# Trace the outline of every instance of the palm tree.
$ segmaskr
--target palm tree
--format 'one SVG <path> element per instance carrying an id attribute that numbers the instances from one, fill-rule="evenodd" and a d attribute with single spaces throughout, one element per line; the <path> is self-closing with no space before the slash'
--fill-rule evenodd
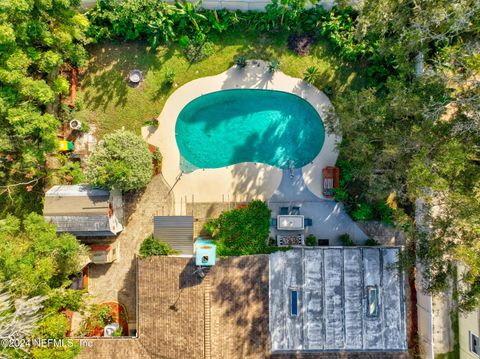
<path id="1" fill-rule="evenodd" d="M 304 73 L 304 80 L 309 83 L 312 84 L 314 84 L 318 79 L 320 75 L 319 69 L 315 66 L 309 66 Z"/>

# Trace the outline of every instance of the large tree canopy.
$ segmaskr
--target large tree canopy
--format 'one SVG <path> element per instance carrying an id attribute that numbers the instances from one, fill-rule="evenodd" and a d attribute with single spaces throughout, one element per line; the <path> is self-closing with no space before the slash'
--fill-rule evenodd
<path id="1" fill-rule="evenodd" d="M 333 101 L 339 117 L 331 117 L 331 127 L 342 134 L 343 140 L 340 146 L 340 163 L 348 177 L 344 182 L 345 187 L 340 193 L 354 209 L 358 209 L 358 201 L 373 202 L 386 199 L 396 215 L 404 219 L 403 210 L 407 212 L 413 220 L 415 199 L 422 198 L 432 205 L 442 209 L 430 219 L 431 229 L 430 234 L 419 233 L 415 235 L 418 260 L 423 264 L 427 289 L 434 293 L 444 290 L 454 277 L 456 264 L 462 261 L 467 267 L 461 280 L 463 285 L 458 297 L 460 310 L 468 310 L 480 304 L 480 254 L 477 243 L 480 235 L 479 209 L 480 169 L 480 85 L 479 80 L 480 64 L 478 35 L 480 31 L 480 4 L 476 1 L 453 1 L 433 0 L 422 2 L 389 0 L 381 1 L 367 0 L 357 19 L 357 37 L 378 43 L 377 56 L 386 57 L 393 66 L 386 81 L 370 88 L 352 92 Z"/>
<path id="2" fill-rule="evenodd" d="M 104 187 L 111 189 L 119 189 L 125 191 L 137 189 L 145 187 L 151 179 L 153 171 L 152 156 L 145 141 L 141 137 L 123 129 L 111 134 L 106 135 L 93 154 L 89 157 L 87 165 L 88 169 L 86 175 L 87 181 L 93 185 Z"/>
<path id="3" fill-rule="evenodd" d="M 61 67 L 76 66 L 82 65 L 86 59 L 86 52 L 82 45 L 87 41 L 83 32 L 87 29 L 88 21 L 78 10 L 79 2 L 75 0 L 55 1 L 29 1 L 5 0 L 0 3 L 0 205 L 2 214 L 10 210 L 19 214 L 25 209 L 38 209 L 42 178 L 45 176 L 45 154 L 54 151 L 56 142 L 56 134 L 59 124 L 54 114 L 58 96 L 69 90 L 68 80 L 58 74 Z"/>
<path id="4" fill-rule="evenodd" d="M 32 334 L 36 338 L 51 338 L 60 339 L 65 337 L 67 326 L 67 319 L 60 311 L 64 309 L 77 310 L 82 306 L 82 292 L 67 288 L 71 283 L 69 276 L 80 271 L 80 261 L 82 256 L 87 254 L 86 248 L 78 242 L 74 236 L 69 234 L 57 235 L 55 226 L 45 222 L 42 216 L 32 213 L 22 221 L 10 215 L 0 222 L 0 283 L 8 283 L 9 296 L 13 299 L 37 297 L 42 299 L 42 309 L 35 311 L 38 315 L 35 319 L 34 329 L 25 322 L 26 331 L 12 332 L 7 334 L 20 336 Z M 34 358 L 72 358 L 78 351 L 78 346 L 55 348 L 36 348 L 29 354 Z M 7 357 L 24 357 L 12 350 L 7 352 Z"/>

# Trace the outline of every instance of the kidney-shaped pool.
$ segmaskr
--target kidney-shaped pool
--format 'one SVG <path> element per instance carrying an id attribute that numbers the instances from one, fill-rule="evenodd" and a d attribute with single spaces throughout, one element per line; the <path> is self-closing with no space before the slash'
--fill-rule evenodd
<path id="1" fill-rule="evenodd" d="M 305 100 L 293 94 L 279 91 L 254 89 L 234 89 L 210 93 L 194 99 L 183 108 L 176 121 L 176 141 L 182 157 L 182 170 L 189 172 L 195 168 L 218 168 L 242 162 L 259 162 L 282 168 L 300 168 L 312 161 L 319 153 L 323 145 L 325 134 L 323 123 L 317 111 Z"/>

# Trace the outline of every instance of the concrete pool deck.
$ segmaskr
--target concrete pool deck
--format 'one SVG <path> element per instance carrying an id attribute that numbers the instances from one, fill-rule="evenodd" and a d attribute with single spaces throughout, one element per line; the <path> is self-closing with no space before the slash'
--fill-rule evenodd
<path id="1" fill-rule="evenodd" d="M 142 127 L 142 134 L 148 143 L 158 146 L 163 156 L 162 173 L 167 183 L 172 187 L 175 200 L 175 214 L 180 215 L 185 213 L 187 202 L 239 202 L 255 199 L 269 200 L 281 183 L 283 170 L 266 164 L 247 162 L 214 169 L 198 169 L 190 173 L 182 173 L 180 165 L 181 157 L 175 138 L 175 127 L 177 118 L 182 109 L 192 100 L 207 93 L 229 89 L 265 89 L 282 91 L 294 94 L 308 101 L 324 120 L 332 104 L 324 93 L 300 79 L 288 76 L 279 71 L 273 74 L 268 72 L 266 63 L 262 61 L 249 61 L 247 66 L 242 69 L 235 66 L 218 75 L 196 79 L 180 87 L 169 97 L 158 119 L 158 127 Z M 338 156 L 336 144 L 341 138 L 325 131 L 325 139 L 321 150 L 312 162 L 302 168 L 303 178 L 309 190 L 322 200 L 322 169 L 326 166 L 334 165 Z"/>

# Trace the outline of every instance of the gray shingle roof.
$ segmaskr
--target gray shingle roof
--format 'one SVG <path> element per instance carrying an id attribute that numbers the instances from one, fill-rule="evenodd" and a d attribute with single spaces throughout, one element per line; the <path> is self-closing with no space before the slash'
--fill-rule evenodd
<path id="1" fill-rule="evenodd" d="M 45 195 L 44 216 L 47 221 L 57 226 L 57 232 L 67 232 L 72 233 L 78 236 L 114 236 L 116 232 L 112 230 L 109 218 L 110 204 L 110 191 L 103 189 L 95 188 L 85 185 L 59 185 L 51 188 Z"/>

